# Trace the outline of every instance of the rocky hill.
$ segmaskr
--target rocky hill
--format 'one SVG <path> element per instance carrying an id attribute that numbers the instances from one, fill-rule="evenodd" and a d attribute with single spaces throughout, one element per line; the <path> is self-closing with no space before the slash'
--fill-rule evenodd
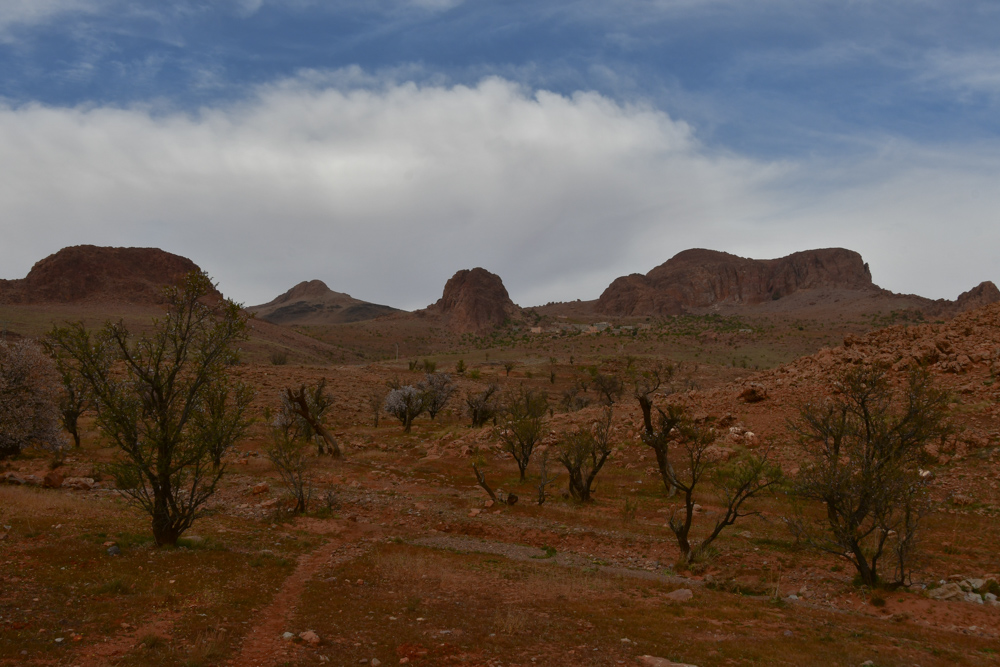
<path id="1" fill-rule="evenodd" d="M 519 315 L 520 309 L 511 299 L 500 277 L 482 268 L 476 268 L 469 270 L 461 270 L 448 280 L 444 288 L 442 298 L 422 312 L 427 314 L 440 316 L 448 329 L 458 333 L 482 333 L 500 325 L 509 319 Z"/>
<path id="2" fill-rule="evenodd" d="M 616 279 L 602 294 L 593 307 L 596 312 L 610 316 L 677 315 L 707 308 L 759 306 L 769 310 L 796 310 L 815 305 L 827 295 L 847 309 L 849 302 L 863 302 L 865 308 L 877 308 L 879 302 L 891 309 L 916 309 L 933 316 L 948 316 L 1000 300 L 1000 292 L 992 282 L 985 282 L 960 296 L 956 301 L 928 299 L 912 295 L 897 295 L 874 285 L 868 265 L 857 252 L 841 248 L 806 250 L 779 259 L 755 260 L 717 251 L 698 249 L 684 251 L 644 275 L 634 274 Z"/>
<path id="3" fill-rule="evenodd" d="M 400 312 L 399 310 L 388 306 L 366 302 L 332 290 L 320 280 L 312 280 L 299 283 L 291 289 L 268 303 L 250 307 L 246 310 L 256 313 L 259 319 L 276 324 L 287 325 L 315 325 L 338 324 L 369 320 L 382 316 Z"/>
<path id="4" fill-rule="evenodd" d="M 0 280 L 0 303 L 15 304 L 76 303 L 84 302 L 103 303 L 154 304 L 163 302 L 163 287 L 177 284 L 188 272 L 200 270 L 198 266 L 189 259 L 154 248 L 120 248 L 83 245 L 65 248 L 37 262 L 25 278 L 14 280 Z"/>

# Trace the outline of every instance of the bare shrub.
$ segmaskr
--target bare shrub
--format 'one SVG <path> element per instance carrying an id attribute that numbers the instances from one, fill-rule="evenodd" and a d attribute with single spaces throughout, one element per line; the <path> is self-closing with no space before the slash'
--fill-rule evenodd
<path id="1" fill-rule="evenodd" d="M 474 428 L 481 428 L 489 421 L 495 418 L 499 407 L 499 385 L 491 383 L 480 391 L 467 391 L 465 398 L 467 412 Z"/>
<path id="2" fill-rule="evenodd" d="M 312 489 L 307 476 L 308 461 L 306 454 L 307 443 L 299 437 L 290 419 L 285 415 L 279 415 L 273 428 L 271 444 L 265 451 L 265 455 L 278 471 L 283 483 L 296 501 L 294 513 L 303 513 L 307 511 L 312 494 Z"/>

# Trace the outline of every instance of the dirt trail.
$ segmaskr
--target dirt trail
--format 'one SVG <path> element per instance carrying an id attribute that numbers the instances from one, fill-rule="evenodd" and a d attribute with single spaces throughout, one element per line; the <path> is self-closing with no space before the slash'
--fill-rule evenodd
<path id="1" fill-rule="evenodd" d="M 322 568 L 351 560 L 359 556 L 366 548 L 362 543 L 362 530 L 343 530 L 332 536 L 329 541 L 313 551 L 299 557 L 296 569 L 284 582 L 270 604 L 256 615 L 254 627 L 248 631 L 239 654 L 229 661 L 230 664 L 251 667 L 279 664 L 292 657 L 300 648 L 298 644 L 281 639 L 285 631 L 301 632 L 307 628 L 294 629 L 289 626 L 306 585 Z"/>

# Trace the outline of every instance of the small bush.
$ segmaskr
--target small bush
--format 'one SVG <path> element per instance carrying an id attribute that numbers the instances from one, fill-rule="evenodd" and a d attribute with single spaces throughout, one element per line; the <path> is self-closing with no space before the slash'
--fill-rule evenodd
<path id="1" fill-rule="evenodd" d="M 288 362 L 288 355 L 286 351 L 282 350 L 278 350 L 271 353 L 269 358 L 272 365 L 279 366 L 286 365 Z"/>

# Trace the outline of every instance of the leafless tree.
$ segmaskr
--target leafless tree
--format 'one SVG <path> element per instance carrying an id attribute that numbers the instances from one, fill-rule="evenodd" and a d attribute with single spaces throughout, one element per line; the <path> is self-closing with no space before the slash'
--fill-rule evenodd
<path id="1" fill-rule="evenodd" d="M 372 417 L 372 422 L 374 428 L 379 428 L 380 418 L 384 408 L 385 400 L 390 390 L 387 386 L 377 384 L 369 389 L 365 396 L 366 403 Z"/>
<path id="2" fill-rule="evenodd" d="M 302 439 L 301 433 L 288 413 L 280 413 L 273 425 L 270 445 L 265 451 L 267 458 L 275 466 L 283 483 L 297 502 L 294 510 L 296 514 L 305 513 L 312 496 L 312 488 L 308 478 L 308 460 L 306 454 L 307 441 Z"/>

